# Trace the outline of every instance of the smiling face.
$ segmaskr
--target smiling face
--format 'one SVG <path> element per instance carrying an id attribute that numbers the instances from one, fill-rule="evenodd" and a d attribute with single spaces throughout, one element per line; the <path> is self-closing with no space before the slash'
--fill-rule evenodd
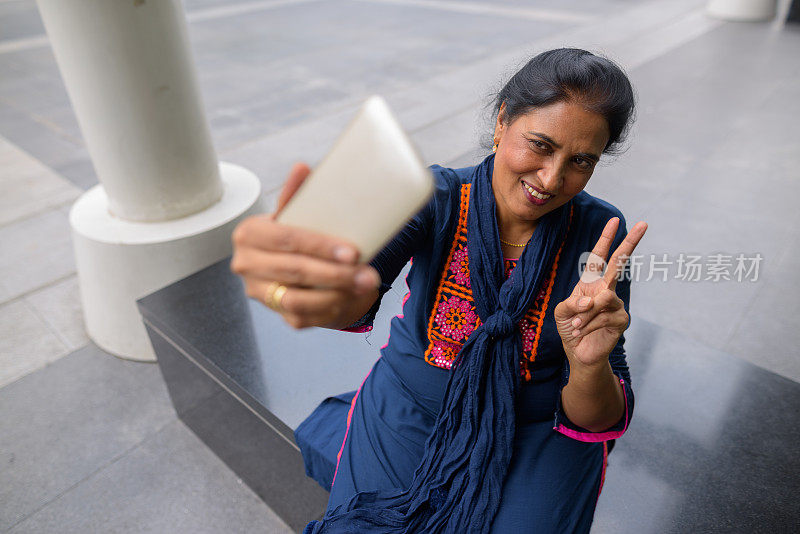
<path id="1" fill-rule="evenodd" d="M 608 123 L 602 115 L 584 109 L 580 104 L 569 102 L 559 102 L 527 112 L 519 116 L 510 124 L 504 123 L 505 103 L 501 108 L 496 125 L 494 138 L 498 145 L 495 156 L 492 187 L 494 192 L 501 235 L 510 238 L 528 238 L 539 218 L 561 206 L 584 189 L 609 138 Z M 529 229 L 528 236 L 524 236 L 525 228 Z"/>

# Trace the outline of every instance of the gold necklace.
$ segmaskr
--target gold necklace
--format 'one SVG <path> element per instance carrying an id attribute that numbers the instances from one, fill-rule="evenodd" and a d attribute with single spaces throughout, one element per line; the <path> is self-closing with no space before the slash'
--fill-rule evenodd
<path id="1" fill-rule="evenodd" d="M 522 244 L 517 244 L 508 242 L 500 238 L 501 243 L 511 246 L 516 247 L 525 247 L 526 245 L 526 243 Z"/>

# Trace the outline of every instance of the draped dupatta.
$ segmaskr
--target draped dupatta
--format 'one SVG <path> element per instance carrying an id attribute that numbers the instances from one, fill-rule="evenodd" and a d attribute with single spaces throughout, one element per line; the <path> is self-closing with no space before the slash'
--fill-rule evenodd
<path id="1" fill-rule="evenodd" d="M 493 154 L 474 168 L 467 224 L 467 242 L 473 300 L 482 323 L 464 343 L 453 365 L 442 405 L 409 489 L 359 492 L 319 521 L 308 524 L 304 534 L 351 532 L 410 533 L 487 533 L 499 506 L 503 484 L 511 458 L 515 433 L 515 403 L 520 381 L 519 362 L 522 346 L 517 324 L 533 302 L 568 230 L 571 201 L 542 217 L 510 277 L 506 279 L 495 210 L 496 206 L 492 186 Z"/>

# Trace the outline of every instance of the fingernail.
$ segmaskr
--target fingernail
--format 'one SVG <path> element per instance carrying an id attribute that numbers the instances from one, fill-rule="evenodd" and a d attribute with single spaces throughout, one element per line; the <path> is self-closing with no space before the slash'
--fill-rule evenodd
<path id="1" fill-rule="evenodd" d="M 580 330 L 576 329 L 572 331 L 572 336 L 575 337 L 579 336 L 580 334 Z"/>
<path id="2" fill-rule="evenodd" d="M 574 328 L 576 328 L 580 326 L 582 321 L 581 321 L 580 317 L 576 317 L 571 323 Z"/>
<path id="3" fill-rule="evenodd" d="M 591 300 L 591 297 L 586 296 L 581 298 L 578 302 L 579 307 L 584 307 L 588 306 Z"/>
<path id="4" fill-rule="evenodd" d="M 371 289 L 377 287 L 377 283 L 374 277 L 371 272 L 367 271 L 361 271 L 355 275 L 355 281 L 356 285 L 363 289 Z"/>
<path id="5" fill-rule="evenodd" d="M 352 248 L 344 246 L 337 246 L 333 252 L 334 256 L 338 261 L 345 262 L 353 262 L 356 258 L 356 252 Z"/>

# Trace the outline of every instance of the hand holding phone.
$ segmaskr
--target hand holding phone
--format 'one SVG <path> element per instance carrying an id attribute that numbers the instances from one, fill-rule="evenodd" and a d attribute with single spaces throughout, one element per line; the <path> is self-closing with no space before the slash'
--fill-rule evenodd
<path id="1" fill-rule="evenodd" d="M 247 218 L 238 225 L 233 235 L 234 253 L 230 269 L 244 279 L 246 295 L 272 305 L 292 327 L 321 326 L 331 328 L 342 328 L 351 324 L 365 313 L 377 298 L 380 279 L 376 270 L 364 264 L 428 200 L 433 188 L 429 171 L 423 167 L 398 125 L 394 122 L 383 103 L 358 116 L 315 172 L 317 182 L 309 188 L 310 170 L 305 164 L 295 164 L 279 196 L 276 215 L 260 215 Z M 379 155 L 344 177 L 354 177 L 349 187 L 363 186 L 355 202 L 341 191 L 335 195 L 326 194 L 342 179 L 334 170 L 348 161 L 341 155 L 358 147 L 366 137 L 368 154 Z M 317 207 L 330 218 L 343 211 L 348 224 L 326 225 L 324 218 L 302 217 L 303 213 Z M 397 138 L 400 133 L 400 149 L 406 148 L 398 163 L 392 157 L 389 140 Z M 370 149 L 371 136 L 385 134 L 381 150 Z M 398 186 L 405 191 L 395 195 L 381 190 Z M 383 217 L 383 224 L 370 224 L 370 217 L 364 213 L 372 213 L 371 217 Z M 365 205 L 358 204 L 371 194 L 382 195 Z M 276 287 L 281 287 L 279 302 L 275 303 Z M 293 217 L 300 217 L 300 223 L 287 224 Z M 306 199 L 298 201 L 299 192 L 305 192 Z M 394 160 L 397 166 L 380 169 Z M 288 205 L 296 211 L 287 217 Z M 396 172 L 403 169 L 411 174 L 405 175 Z"/>
<path id="2" fill-rule="evenodd" d="M 380 278 L 375 268 L 357 262 L 358 250 L 345 240 L 324 234 L 277 223 L 274 214 L 262 214 L 248 217 L 238 224 L 232 235 L 233 251 L 230 269 L 242 278 L 246 295 L 276 310 L 289 325 L 298 328 L 313 327 L 342 328 L 353 323 L 369 309 L 377 297 Z M 278 211 L 282 208 L 310 173 L 310 168 L 302 163 L 296 163 L 291 170 L 278 200 Z"/>

